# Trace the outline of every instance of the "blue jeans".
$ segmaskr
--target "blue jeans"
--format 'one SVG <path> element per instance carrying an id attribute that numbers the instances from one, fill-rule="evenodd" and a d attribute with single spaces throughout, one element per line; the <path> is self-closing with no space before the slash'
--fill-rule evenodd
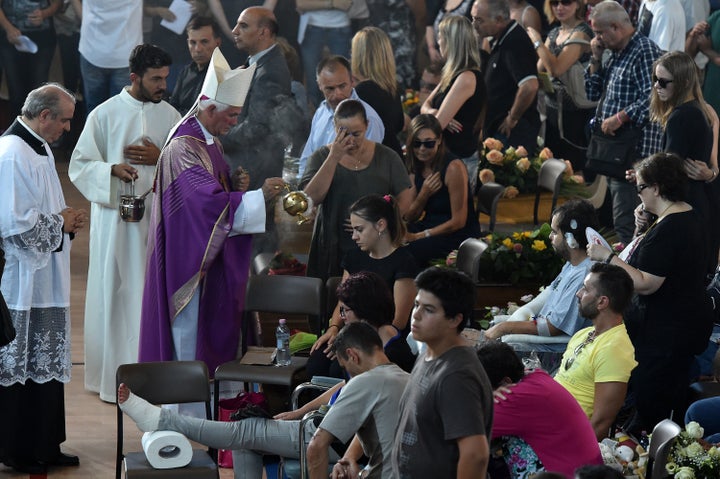
<path id="1" fill-rule="evenodd" d="M 635 227 L 634 211 L 635 207 L 639 204 L 639 200 L 635 185 L 629 182 L 624 179 L 620 179 L 608 177 L 609 190 L 611 194 L 612 200 L 613 218 L 614 228 L 619 238 L 624 244 L 628 244 L 632 240 Z"/>
<path id="2" fill-rule="evenodd" d="M 316 107 L 323 100 L 323 96 L 319 90 L 316 79 L 316 68 L 322 57 L 323 50 L 326 45 L 332 54 L 341 55 L 349 59 L 350 53 L 351 27 L 331 28 L 325 28 L 312 25 L 308 25 L 306 29 L 304 38 L 301 47 L 302 58 L 306 79 L 306 86 L 309 99 Z"/>
<path id="3" fill-rule="evenodd" d="M 97 67 L 80 55 L 80 66 L 83 82 L 84 97 L 86 108 L 88 114 L 97 106 L 113 96 L 119 94 L 124 86 L 129 85 L 130 81 L 129 76 L 129 67 L 119 68 L 107 68 Z"/>

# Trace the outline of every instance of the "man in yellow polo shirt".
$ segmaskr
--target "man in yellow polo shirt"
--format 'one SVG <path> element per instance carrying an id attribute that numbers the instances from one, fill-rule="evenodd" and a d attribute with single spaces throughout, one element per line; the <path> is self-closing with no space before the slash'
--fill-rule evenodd
<path id="1" fill-rule="evenodd" d="M 623 320 L 622 313 L 629 304 L 633 293 L 633 283 L 630 277 L 622 268 L 602 263 L 594 263 L 583 283 L 583 287 L 576 294 L 581 315 L 591 320 L 593 325 L 577 332 L 570 340 L 555 379 L 573 395 L 588 416 L 599 441 L 606 437 L 625 399 L 630 373 L 637 364 L 634 358 L 634 348 L 628 336 Z"/>

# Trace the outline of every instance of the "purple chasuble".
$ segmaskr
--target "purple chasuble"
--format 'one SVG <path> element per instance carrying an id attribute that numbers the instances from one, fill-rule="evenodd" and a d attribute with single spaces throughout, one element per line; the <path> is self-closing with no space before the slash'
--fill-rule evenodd
<path id="1" fill-rule="evenodd" d="M 196 358 L 205 361 L 212 376 L 218 365 L 236 358 L 239 341 L 244 300 L 251 250 L 252 235 L 229 236 L 235 212 L 242 200 L 243 193 L 231 191 L 230 172 L 219 143 L 207 144 L 197 119 L 193 116 L 185 120 L 162 151 L 158 163 L 154 187 L 155 193 L 151 211 L 145 284 L 142 305 L 139 353 L 139 362 L 173 360 L 172 321 L 188 303 L 196 291 L 200 290 Z"/>

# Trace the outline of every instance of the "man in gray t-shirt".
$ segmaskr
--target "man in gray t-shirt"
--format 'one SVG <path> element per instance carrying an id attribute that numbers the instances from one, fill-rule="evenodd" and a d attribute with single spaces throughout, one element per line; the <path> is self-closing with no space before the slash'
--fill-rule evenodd
<path id="1" fill-rule="evenodd" d="M 375 330 L 365 322 L 348 323 L 336 338 L 333 345 L 340 364 L 353 378 L 344 386 L 337 400 L 322 421 L 308 446 L 308 468 L 311 478 L 327 478 L 328 448 L 335 439 L 347 443 L 355 434 L 362 449 L 351 446 L 335 466 L 340 477 L 358 477 L 359 469 L 357 461 L 363 453 L 369 458 L 366 478 L 392 478 L 391 455 L 399 413 L 399 402 L 410 376 L 400 368 L 388 360 Z"/>

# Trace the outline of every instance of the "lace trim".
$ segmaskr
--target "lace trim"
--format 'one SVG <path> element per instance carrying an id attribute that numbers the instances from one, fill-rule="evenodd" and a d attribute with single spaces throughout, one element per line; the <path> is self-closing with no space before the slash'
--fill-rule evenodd
<path id="1" fill-rule="evenodd" d="M 37 222 L 31 229 L 22 233 L 4 238 L 0 242 L 0 246 L 5 250 L 6 256 L 16 258 L 22 263 L 26 264 L 34 271 L 44 268 L 49 262 L 51 253 L 59 248 L 62 243 L 63 237 L 62 227 L 63 223 L 62 217 L 57 214 L 50 214 L 38 213 Z"/>
<path id="2" fill-rule="evenodd" d="M 69 382 L 71 368 L 70 351 L 71 347 L 68 308 L 40 308 L 27 311 L 10 310 L 12 320 L 17 332 L 17 338 L 8 345 L 0 349 L 0 386 L 7 386 L 17 383 L 24 384 L 28 378 L 40 384 L 54 379 L 64 383 Z"/>

